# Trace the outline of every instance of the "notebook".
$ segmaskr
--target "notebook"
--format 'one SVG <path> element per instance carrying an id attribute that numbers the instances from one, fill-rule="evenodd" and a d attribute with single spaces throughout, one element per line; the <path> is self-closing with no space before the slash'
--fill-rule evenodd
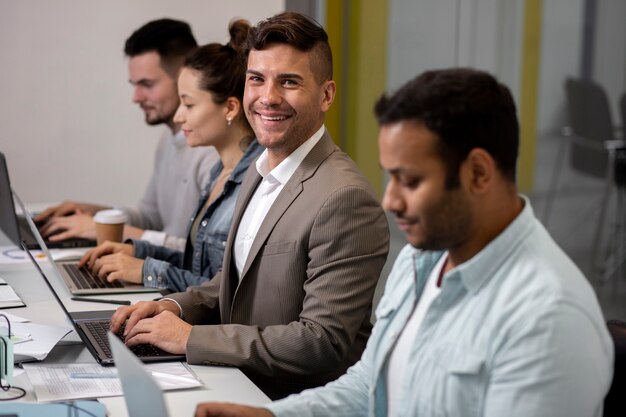
<path id="1" fill-rule="evenodd" d="M 69 312 L 64 305 L 50 281 L 32 255 L 22 243 L 23 248 L 50 290 L 64 313 L 69 319 L 77 333 L 90 352 L 97 362 L 105 366 L 114 364 L 114 359 L 111 352 L 110 345 L 107 335 L 109 331 L 110 319 L 115 310 L 97 311 Z M 131 348 L 132 352 L 142 361 L 147 362 L 170 361 L 186 360 L 186 355 L 168 353 L 152 345 L 144 344 Z M 123 331 L 123 328 L 118 335 L 120 338 Z"/>
<path id="2" fill-rule="evenodd" d="M 78 268 L 78 260 L 54 260 L 51 255 L 46 244 L 40 234 L 31 218 L 26 218 L 31 231 L 35 237 L 41 250 L 46 254 L 56 272 L 62 279 L 72 294 L 86 295 L 91 294 L 133 293 L 144 292 L 154 292 L 159 290 L 136 284 L 127 284 L 120 281 L 109 282 L 100 278 L 94 274 L 87 268 Z M 25 210 L 24 205 L 18 195 L 14 191 L 13 196 L 22 210 Z"/>
<path id="3" fill-rule="evenodd" d="M 35 237 L 32 233 L 26 219 L 27 211 L 23 210 L 23 215 L 16 214 L 11 194 L 11 190 L 7 164 L 4 154 L 0 153 L 0 228 L 12 242 L 19 247 L 24 240 L 29 249 L 35 249 L 39 247 Z M 46 243 L 49 248 L 70 248 L 95 246 L 96 242 L 92 240 L 79 238 L 72 238 L 53 242 L 46 239 Z"/>
<path id="4" fill-rule="evenodd" d="M 169 413 L 163 395 L 159 386 L 152 376 L 144 368 L 141 363 L 121 341 L 114 335 L 109 332 L 108 336 L 125 400 L 129 416 L 169 417 Z"/>

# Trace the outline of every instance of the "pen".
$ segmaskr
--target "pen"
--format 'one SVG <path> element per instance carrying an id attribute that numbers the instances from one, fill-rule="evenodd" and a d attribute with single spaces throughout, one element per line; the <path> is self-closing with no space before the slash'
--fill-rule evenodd
<path id="1" fill-rule="evenodd" d="M 74 373 L 70 373 L 70 378 L 73 379 L 93 379 L 114 378 L 118 378 L 118 374 L 115 372 L 96 373 L 82 372 L 72 372 Z"/>
<path id="2" fill-rule="evenodd" d="M 127 300 L 117 300 L 103 299 L 84 297 L 71 297 L 71 300 L 78 301 L 96 302 L 103 303 L 115 304 L 124 305 L 131 305 L 131 302 Z"/>

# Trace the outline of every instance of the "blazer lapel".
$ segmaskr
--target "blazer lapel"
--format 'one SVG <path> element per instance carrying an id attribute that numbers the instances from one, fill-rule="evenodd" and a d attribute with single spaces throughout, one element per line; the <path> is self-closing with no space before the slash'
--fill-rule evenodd
<path id="1" fill-rule="evenodd" d="M 321 139 L 311 150 L 301 163 L 283 189 L 280 193 L 267 214 L 260 227 L 254 240 L 242 272 L 242 276 L 241 281 L 246 278 L 246 274 L 275 226 L 285 212 L 302 191 L 304 182 L 313 175 L 320 165 L 333 151 L 337 149 L 335 145 L 327 132 L 325 132 Z"/>
<path id="2" fill-rule="evenodd" d="M 239 195 L 234 210 L 222 267 L 222 275 L 220 305 L 222 323 L 226 324 L 230 322 L 230 314 L 233 297 L 239 282 L 233 257 L 234 251 L 234 245 L 238 226 L 245 210 L 247 206 L 262 178 L 258 173 L 255 162 L 253 160 L 244 178 Z"/>

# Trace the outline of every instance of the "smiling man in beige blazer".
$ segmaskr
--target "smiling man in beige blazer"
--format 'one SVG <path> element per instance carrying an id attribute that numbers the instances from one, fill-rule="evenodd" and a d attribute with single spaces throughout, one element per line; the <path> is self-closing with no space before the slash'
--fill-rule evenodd
<path id="1" fill-rule="evenodd" d="M 116 331 L 126 321 L 126 344 L 151 343 L 171 352 L 186 353 L 188 362 L 194 364 L 225 364 L 239 367 L 269 396 L 274 399 L 334 380 L 360 358 L 371 330 L 370 316 L 373 293 L 388 252 L 389 232 L 385 216 L 370 185 L 351 159 L 334 145 L 324 126 L 324 116 L 334 100 L 336 86 L 332 78 L 332 60 L 327 34 L 318 24 L 297 13 L 286 12 L 261 22 L 250 31 L 244 109 L 259 142 L 268 148 L 250 168 L 242 185 L 226 246 L 223 270 L 205 284 L 156 302 L 144 302 L 118 309 L 112 320 L 112 330 Z"/>

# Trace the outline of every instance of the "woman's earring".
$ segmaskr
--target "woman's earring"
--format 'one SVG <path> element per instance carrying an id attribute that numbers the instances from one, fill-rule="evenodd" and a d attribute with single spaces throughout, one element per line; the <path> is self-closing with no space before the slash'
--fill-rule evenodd
<path id="1" fill-rule="evenodd" d="M 232 119 L 228 117 L 227 120 L 227 124 L 229 127 L 230 125 L 231 127 Z"/>

